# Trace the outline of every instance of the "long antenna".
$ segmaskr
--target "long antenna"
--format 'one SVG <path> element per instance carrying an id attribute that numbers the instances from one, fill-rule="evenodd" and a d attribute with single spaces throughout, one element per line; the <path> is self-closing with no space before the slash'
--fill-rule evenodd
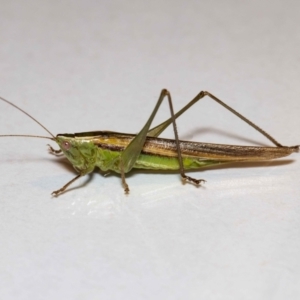
<path id="1" fill-rule="evenodd" d="M 46 131 L 55 139 L 55 136 L 43 125 L 33 117 L 22 109 L 16 105 L 9 101 L 1 97 L 0 96 L 0 100 L 1 100 L 14 107 L 25 114 L 26 115 L 38 124 Z M 2 137 L 5 136 L 20 136 L 35 137 L 39 137 L 41 136 L 36 136 L 20 135 L 1 135 Z M 43 138 L 47 138 L 45 137 L 40 137 Z"/>
<path id="2" fill-rule="evenodd" d="M 9 134 L 7 135 L 0 135 L 0 137 L 25 137 L 40 138 L 49 139 L 55 141 L 55 139 L 50 137 L 43 136 L 31 135 L 23 135 L 13 134 Z"/>

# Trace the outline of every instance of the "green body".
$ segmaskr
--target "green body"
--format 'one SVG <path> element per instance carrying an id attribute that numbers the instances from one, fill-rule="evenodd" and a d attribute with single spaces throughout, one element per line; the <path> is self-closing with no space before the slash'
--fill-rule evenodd
<path id="1" fill-rule="evenodd" d="M 119 163 L 122 153 L 126 147 L 135 136 L 131 135 L 111 132 L 93 132 L 91 133 L 83 133 L 71 135 L 67 134 L 58 135 L 56 138 L 61 149 L 75 169 L 82 175 L 92 172 L 95 167 L 99 167 L 102 171 L 107 171 L 111 170 L 118 173 L 121 172 Z M 174 141 L 160 138 L 148 138 L 141 152 L 132 168 L 159 170 L 177 170 L 180 168 Z M 190 155 L 185 155 L 182 148 L 183 165 L 185 169 L 196 169 L 215 164 L 221 163 L 221 161 L 208 159 Z M 160 154 L 155 154 L 155 151 L 165 152 Z M 165 146 L 165 150 L 161 148 L 162 142 Z M 173 148 L 167 148 L 171 144 Z M 150 147 L 152 151 L 148 151 Z"/>
<path id="2" fill-rule="evenodd" d="M 65 155 L 77 171 L 82 175 L 92 172 L 96 166 L 103 171 L 111 170 L 121 174 L 120 161 L 123 153 L 135 136 L 136 135 L 104 131 L 99 132 L 92 132 L 72 134 L 60 134 L 55 138 L 58 144 Z M 180 141 L 180 145 L 183 164 L 185 170 L 196 169 L 222 163 L 227 163 L 231 161 L 252 161 L 272 159 L 282 157 L 290 154 L 298 150 L 298 148 L 292 147 L 268 147 L 238 146 Z M 176 170 L 180 169 L 175 140 L 151 137 L 147 137 L 142 149 L 135 162 L 132 168 L 159 170 Z"/>

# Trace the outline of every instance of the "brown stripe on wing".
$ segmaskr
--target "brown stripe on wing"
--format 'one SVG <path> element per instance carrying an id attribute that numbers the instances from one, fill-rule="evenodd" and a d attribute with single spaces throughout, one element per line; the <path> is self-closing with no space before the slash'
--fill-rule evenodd
<path id="1" fill-rule="evenodd" d="M 220 144 L 180 141 L 182 156 L 185 157 L 190 157 L 202 159 L 206 159 L 230 161 L 247 160 L 264 160 L 277 158 L 286 156 L 298 150 L 298 147 L 268 147 L 246 146 L 226 145 Z M 99 147 L 113 151 L 123 151 L 135 136 L 136 135 L 120 133 L 103 131 L 101 132 L 93 132 L 94 136 L 86 138 L 90 139 Z M 142 150 L 142 154 L 163 156 L 168 157 L 177 157 L 177 152 L 175 140 L 152 137 L 147 137 L 145 144 Z"/>

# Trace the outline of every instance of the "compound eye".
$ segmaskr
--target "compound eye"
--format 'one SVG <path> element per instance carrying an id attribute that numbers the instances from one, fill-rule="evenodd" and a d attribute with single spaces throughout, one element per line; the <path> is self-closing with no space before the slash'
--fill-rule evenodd
<path id="1" fill-rule="evenodd" d="M 63 141 L 62 144 L 62 148 L 66 151 L 68 151 L 71 147 L 71 143 L 67 141 Z"/>

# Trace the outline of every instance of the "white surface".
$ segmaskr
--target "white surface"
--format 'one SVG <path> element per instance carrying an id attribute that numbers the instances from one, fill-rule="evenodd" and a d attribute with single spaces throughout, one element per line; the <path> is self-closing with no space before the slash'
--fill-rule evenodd
<path id="1" fill-rule="evenodd" d="M 97 173 L 74 184 L 71 190 L 55 200 L 49 194 L 75 176 L 71 167 L 47 153 L 45 140 L 2 138 L 0 142 L 1 165 L 0 198 L 0 299 L 300 299 L 300 293 L 300 186 L 299 155 L 295 154 L 281 161 L 231 166 L 192 173 L 196 177 L 205 178 L 207 183 L 202 189 L 180 184 L 179 175 L 135 172 L 127 178 L 132 192 L 128 198 L 124 195 L 119 177 L 115 174 L 105 178 Z M 300 113 L 300 70 L 299 1 L 24 1 L 6 1 L 1 4 L 0 94 L 32 114 L 54 133 L 59 133 L 106 129 L 127 132 L 137 132 L 148 117 L 162 88 L 171 90 L 176 111 L 203 89 L 213 93 L 255 122 L 285 145 L 299 144 Z M 206 98 L 177 122 L 182 139 L 237 144 L 270 144 L 266 139 Z M 4 103 L 0 103 L 0 134 L 17 133 L 46 134 L 28 118 Z M 168 117 L 168 108 L 165 104 L 155 123 Z M 171 129 L 164 136 L 173 137 Z"/>

